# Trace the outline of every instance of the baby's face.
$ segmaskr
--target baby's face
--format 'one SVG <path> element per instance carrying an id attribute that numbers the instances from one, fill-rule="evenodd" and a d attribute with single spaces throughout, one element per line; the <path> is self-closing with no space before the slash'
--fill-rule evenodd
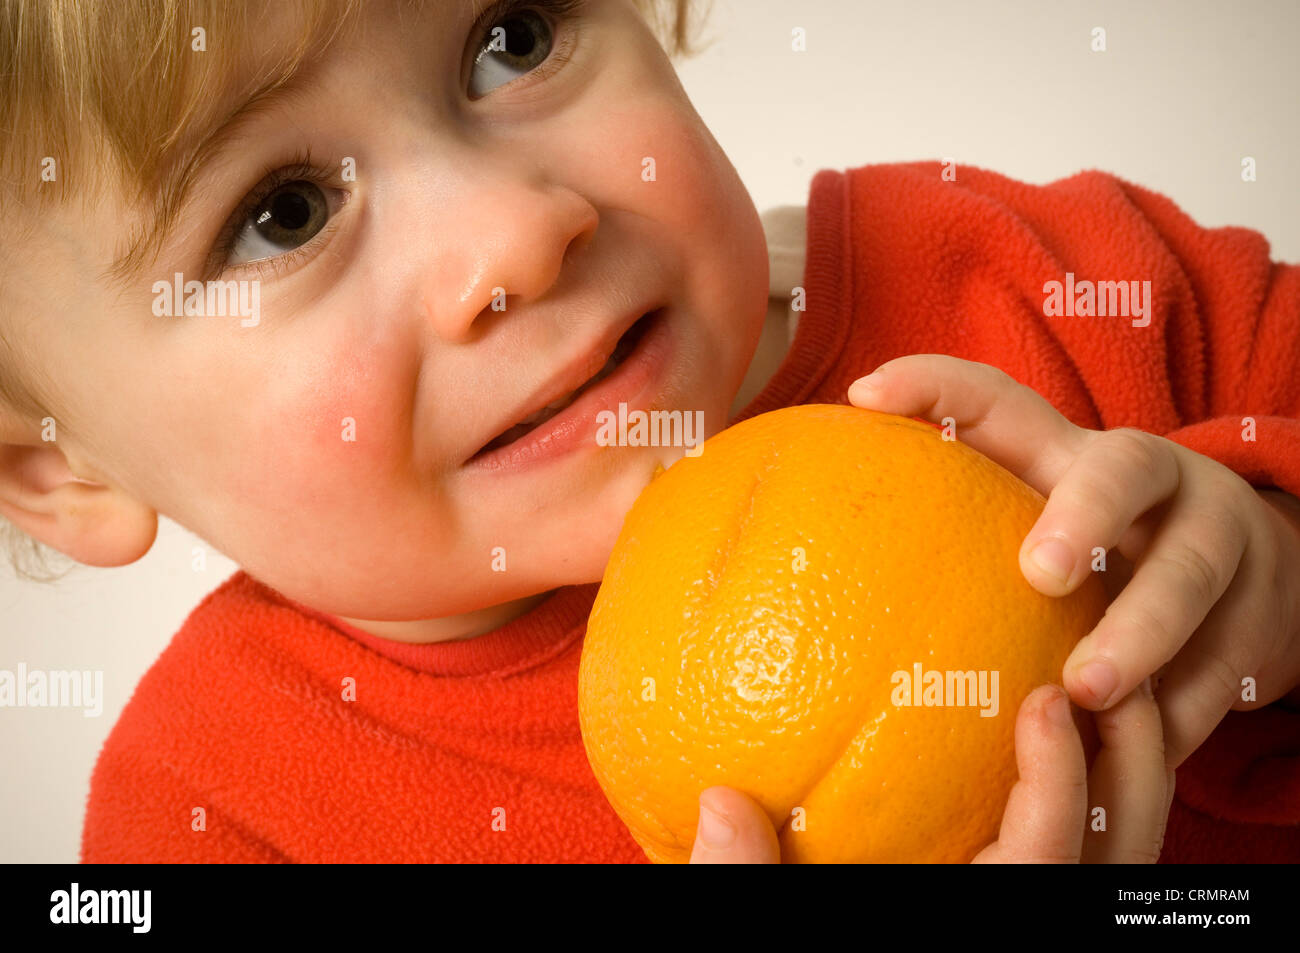
<path id="1" fill-rule="evenodd" d="M 470 4 L 445 2 L 417 11 L 367 3 L 363 30 L 330 51 L 291 100 L 257 112 L 202 175 L 177 229 L 137 280 L 121 289 L 99 276 L 135 226 L 130 207 L 105 202 L 94 217 L 62 210 L 49 225 L 60 242 L 40 266 L 49 285 L 82 290 L 38 343 L 69 423 L 60 437 L 97 477 L 195 531 L 262 581 L 306 605 L 359 622 L 407 620 L 383 634 L 408 640 L 471 633 L 419 621 L 458 616 L 561 586 L 598 580 L 624 515 L 657 466 L 682 456 L 683 447 L 602 446 L 597 440 L 597 410 L 702 410 L 707 434 L 722 428 L 759 336 L 767 294 L 767 262 L 757 215 L 733 168 L 688 102 L 664 53 L 627 0 L 595 0 L 570 14 L 505 14 L 474 30 Z M 160 282 L 183 277 L 259 282 L 257 324 L 236 316 L 157 316 Z M 522 436 L 513 426 L 593 378 L 628 331 L 638 347 L 572 406 Z M 507 51 L 476 52 L 491 44 L 493 26 L 503 26 Z"/>

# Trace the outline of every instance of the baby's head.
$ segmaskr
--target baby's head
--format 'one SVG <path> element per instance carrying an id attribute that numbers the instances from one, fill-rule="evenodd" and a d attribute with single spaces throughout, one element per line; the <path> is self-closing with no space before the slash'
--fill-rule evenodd
<path id="1" fill-rule="evenodd" d="M 688 102 L 646 14 L 679 39 L 686 0 L 664 10 L 636 0 L 360 2 L 335 6 L 157 0 L 95 4 L 82 0 L 0 0 L 0 119 L 7 130 L 0 263 L 0 513 L 26 535 L 89 565 L 126 565 L 150 549 L 160 513 L 191 529 L 272 588 L 323 612 L 363 622 L 441 619 L 519 601 L 558 586 L 598 580 L 624 514 L 656 468 L 682 455 L 683 446 L 606 446 L 596 438 L 600 406 L 702 412 L 707 434 L 722 428 L 759 336 L 767 293 L 767 256 L 757 215 L 733 168 Z M 560 402 L 601 369 L 620 338 L 639 345 L 589 397 L 521 438 L 512 427 L 544 405 Z M 449 634 L 447 626 L 370 627 L 400 639 Z"/>

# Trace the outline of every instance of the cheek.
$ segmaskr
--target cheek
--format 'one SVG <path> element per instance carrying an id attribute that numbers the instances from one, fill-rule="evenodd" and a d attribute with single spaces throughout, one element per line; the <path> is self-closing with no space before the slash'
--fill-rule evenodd
<path id="1" fill-rule="evenodd" d="M 737 266 L 762 271 L 765 254 L 760 224 L 751 199 L 730 162 L 688 104 L 649 99 L 624 106 L 615 113 L 617 120 L 602 128 L 593 139 L 593 151 L 604 161 L 584 171 L 591 181 L 601 181 L 620 208 L 633 209 L 659 228 L 658 238 L 721 260 L 738 258 Z"/>
<path id="2" fill-rule="evenodd" d="M 604 201 L 609 207 L 634 213 L 647 237 L 659 246 L 664 267 L 675 275 L 681 303 L 691 311 L 693 321 L 705 331 L 712 352 L 735 356 L 735 364 L 744 364 L 760 334 L 769 292 L 766 242 L 757 211 L 733 166 L 688 104 L 668 95 L 634 100 L 610 111 L 611 120 L 587 127 L 589 165 L 581 170 L 586 183 L 601 182 L 599 195 L 587 190 L 593 201 Z"/>
<path id="3" fill-rule="evenodd" d="M 610 208 L 635 212 L 652 240 L 678 251 L 677 265 L 688 278 L 701 280 L 706 286 L 691 291 L 731 295 L 734 306 L 736 293 L 753 281 L 762 286 L 766 299 L 767 272 L 766 247 L 758 215 L 738 174 L 690 102 L 667 58 L 649 33 L 640 32 L 640 39 L 605 64 L 588 97 L 548 139 L 564 148 L 552 156 L 556 168 L 571 169 L 573 187 Z"/>
<path id="4" fill-rule="evenodd" d="M 272 349 L 278 358 L 273 366 L 260 367 L 229 383 L 229 393 L 245 395 L 231 405 L 222 437 L 213 443 L 229 450 L 212 461 L 214 478 L 220 481 L 230 503 L 274 518 L 277 523 L 297 521 L 296 531 L 355 517 L 357 506 L 368 498 L 367 487 L 382 496 L 384 480 L 393 480 L 394 462 L 402 446 L 399 415 L 410 405 L 398 400 L 396 375 L 383 373 L 383 359 L 360 346 L 327 345 L 317 340 L 302 342 L 278 342 Z"/>
<path id="5" fill-rule="evenodd" d="M 769 293 L 767 247 L 760 220 L 752 202 L 729 161 L 702 125 L 683 124 L 680 117 L 665 116 L 662 137 L 666 142 L 656 205 L 660 221 L 667 227 L 682 277 L 683 297 L 693 324 L 698 329 L 705 363 L 715 369 L 709 376 L 715 397 L 725 408 L 738 388 L 761 334 Z M 666 125 L 674 117 L 679 125 Z"/>
<path id="6" fill-rule="evenodd" d="M 374 375 L 375 364 L 365 362 L 355 356 L 339 355 L 308 387 L 293 393 L 280 409 L 280 417 L 297 420 L 302 438 L 300 445 L 303 466 L 310 468 L 318 465 L 347 473 L 370 470 L 380 466 L 391 453 L 396 439 L 395 413 L 402 405 Z"/>

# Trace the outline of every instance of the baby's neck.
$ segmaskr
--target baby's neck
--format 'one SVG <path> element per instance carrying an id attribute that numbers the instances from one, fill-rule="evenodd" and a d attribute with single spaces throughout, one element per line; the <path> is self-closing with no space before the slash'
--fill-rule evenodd
<path id="1" fill-rule="evenodd" d="M 495 630 L 518 618 L 537 606 L 552 593 L 545 592 L 457 616 L 435 619 L 407 621 L 371 621 L 339 617 L 344 622 L 376 637 L 404 643 L 421 644 L 469 639 Z"/>

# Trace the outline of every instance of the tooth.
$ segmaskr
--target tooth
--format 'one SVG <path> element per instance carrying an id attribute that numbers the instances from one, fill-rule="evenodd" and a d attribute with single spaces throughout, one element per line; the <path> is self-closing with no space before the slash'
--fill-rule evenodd
<path id="1" fill-rule="evenodd" d="M 612 373 L 620 356 L 616 353 L 610 357 L 602 368 L 587 382 L 574 391 L 559 398 L 528 417 L 518 422 L 515 426 L 534 426 L 550 415 L 566 408 L 576 400 L 580 390 L 584 392 L 601 381 Z"/>

